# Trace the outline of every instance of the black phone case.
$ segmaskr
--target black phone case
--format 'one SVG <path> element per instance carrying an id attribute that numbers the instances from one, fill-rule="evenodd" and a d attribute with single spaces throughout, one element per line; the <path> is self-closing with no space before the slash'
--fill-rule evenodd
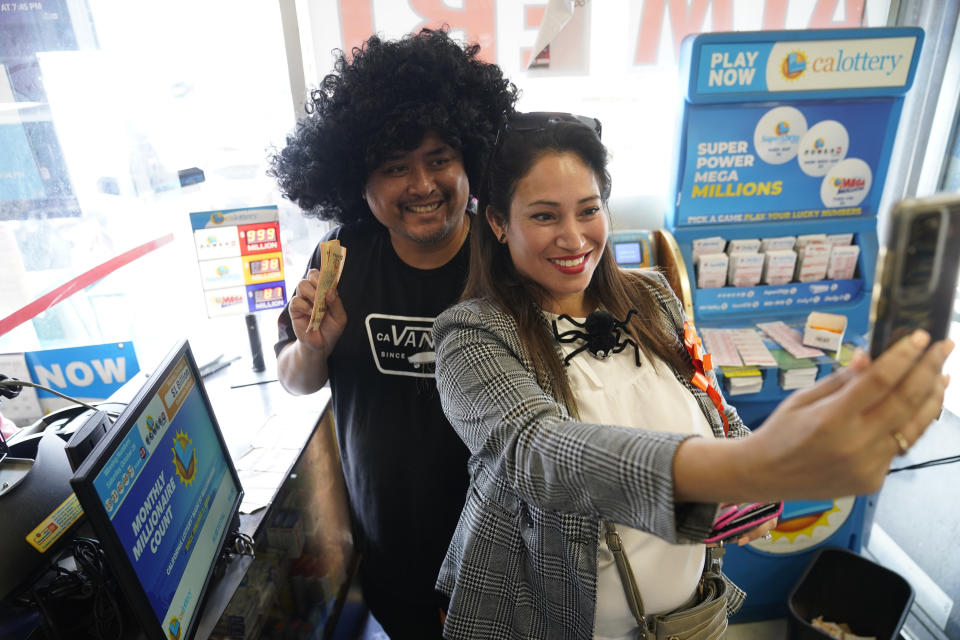
<path id="1" fill-rule="evenodd" d="M 934 342 L 947 337 L 952 317 L 957 285 L 957 274 L 960 267 L 960 193 L 927 198 L 901 200 L 894 208 L 888 221 L 887 236 L 878 260 L 871 309 L 871 324 L 870 355 L 875 358 L 894 342 L 916 329 L 926 329 Z"/>

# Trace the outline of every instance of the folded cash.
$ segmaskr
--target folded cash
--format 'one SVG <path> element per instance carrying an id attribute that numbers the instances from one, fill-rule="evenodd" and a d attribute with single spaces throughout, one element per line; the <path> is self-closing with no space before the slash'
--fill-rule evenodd
<path id="1" fill-rule="evenodd" d="M 318 330 L 326 310 L 325 305 L 325 298 L 328 291 L 338 283 L 345 259 L 346 248 L 340 245 L 339 240 L 335 239 L 321 243 L 321 272 L 315 295 L 312 313 L 307 330 L 314 331 Z"/>

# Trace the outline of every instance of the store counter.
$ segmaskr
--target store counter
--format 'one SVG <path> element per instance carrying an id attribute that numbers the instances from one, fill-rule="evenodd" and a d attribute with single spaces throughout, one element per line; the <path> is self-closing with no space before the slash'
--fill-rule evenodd
<path id="1" fill-rule="evenodd" d="M 202 380 L 244 490 L 244 497 L 240 507 L 240 533 L 252 538 L 253 556 L 239 546 L 216 567 L 194 637 L 201 640 L 213 637 L 249 638 L 266 637 L 330 637 L 357 565 L 346 494 L 334 427 L 329 388 L 301 398 L 288 394 L 276 380 L 236 387 L 242 366 L 239 362 Z M 18 638 L 42 638 L 48 635 L 38 612 L 16 607 L 0 610 L 0 627 Z M 128 403 L 148 379 L 141 372 L 110 398 L 112 402 Z M 144 638 L 130 608 L 122 637 Z M 74 560 L 69 553 L 59 561 L 64 567 Z M 85 522 L 77 535 L 92 536 Z M 57 620 L 63 615 L 51 610 Z"/>
<path id="2" fill-rule="evenodd" d="M 241 512 L 241 532 L 252 537 L 256 543 L 256 558 L 233 558 L 209 595 L 196 637 L 201 640 L 213 634 L 247 638 L 263 633 L 284 635 L 288 631 L 308 632 L 311 637 L 330 636 L 346 594 L 356 563 L 346 494 L 334 428 L 329 387 L 308 396 L 290 396 L 277 381 L 231 389 L 229 375 L 212 374 L 204 382 L 245 491 Z"/>

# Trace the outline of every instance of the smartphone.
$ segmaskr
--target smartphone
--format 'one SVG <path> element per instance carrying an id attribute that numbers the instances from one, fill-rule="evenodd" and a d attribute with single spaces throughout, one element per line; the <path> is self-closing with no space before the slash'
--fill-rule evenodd
<path id="1" fill-rule="evenodd" d="M 709 544 L 734 540 L 763 523 L 769 520 L 779 517 L 783 510 L 783 502 L 775 503 L 747 503 L 736 506 L 732 515 L 726 508 L 722 508 L 708 536 L 704 539 L 704 543 Z"/>
<path id="2" fill-rule="evenodd" d="M 960 264 L 960 194 L 938 194 L 930 197 L 900 200 L 893 209 L 888 224 L 886 240 L 879 253 L 870 314 L 871 331 L 870 342 L 870 355 L 875 358 L 893 343 L 916 329 L 924 329 L 930 334 L 933 342 L 946 338 L 953 318 Z"/>

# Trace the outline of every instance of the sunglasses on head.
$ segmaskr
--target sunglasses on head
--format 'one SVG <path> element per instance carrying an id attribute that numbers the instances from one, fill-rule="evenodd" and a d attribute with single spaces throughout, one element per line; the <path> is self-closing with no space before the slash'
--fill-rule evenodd
<path id="1" fill-rule="evenodd" d="M 488 186 L 490 177 L 490 166 L 500 147 L 504 135 L 508 132 L 530 132 L 543 131 L 550 125 L 562 122 L 573 123 L 590 128 L 598 138 L 601 138 L 602 126 L 600 120 L 596 118 L 561 112 L 528 112 L 524 113 L 516 113 L 508 118 L 498 129 L 494 144 L 490 152 L 485 168 L 482 184 Z"/>
<path id="2" fill-rule="evenodd" d="M 549 125 L 562 122 L 566 122 L 583 125 L 593 130 L 597 137 L 601 137 L 602 127 L 601 122 L 596 118 L 561 112 L 530 112 L 514 114 L 503 124 L 498 132 L 498 140 L 501 134 L 510 131 L 540 131 L 546 129 Z"/>

